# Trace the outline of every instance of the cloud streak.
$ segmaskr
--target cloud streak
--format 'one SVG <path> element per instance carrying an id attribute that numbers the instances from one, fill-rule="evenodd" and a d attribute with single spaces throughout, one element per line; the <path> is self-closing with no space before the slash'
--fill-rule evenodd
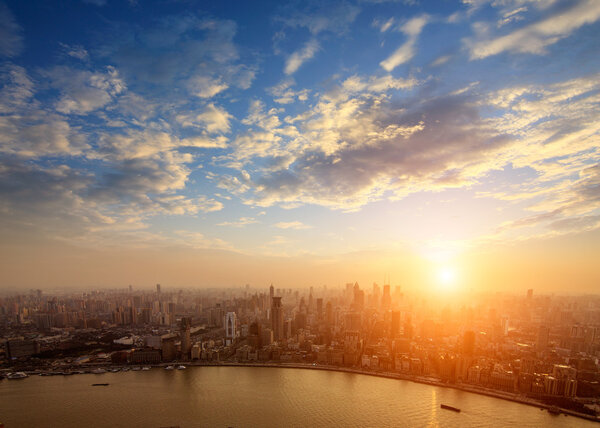
<path id="1" fill-rule="evenodd" d="M 380 66 L 387 71 L 390 72 L 400 65 L 409 61 L 415 56 L 415 46 L 419 36 L 424 26 L 428 23 L 430 19 L 428 15 L 423 15 L 411 19 L 401 26 L 398 29 L 407 36 L 407 40 L 388 57 L 380 63 Z"/>
<path id="2" fill-rule="evenodd" d="M 319 44 L 314 38 L 305 44 L 302 48 L 295 52 L 290 55 L 287 59 L 285 64 L 284 71 L 286 75 L 290 75 L 294 73 L 307 61 L 313 58 L 316 53 L 319 49 Z"/>
<path id="3" fill-rule="evenodd" d="M 476 39 L 467 39 L 465 43 L 469 50 L 471 59 L 481 59 L 505 52 L 537 54 L 543 54 L 547 52 L 547 47 L 567 37 L 582 26 L 592 24 L 600 19 L 600 3 L 594 0 L 580 0 L 565 10 L 559 10 L 548 17 L 507 34 L 499 37 L 480 40 Z"/>

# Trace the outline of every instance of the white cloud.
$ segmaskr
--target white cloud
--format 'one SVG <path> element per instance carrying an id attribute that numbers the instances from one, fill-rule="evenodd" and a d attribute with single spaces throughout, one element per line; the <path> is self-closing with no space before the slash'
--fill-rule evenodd
<path id="1" fill-rule="evenodd" d="M 305 44 L 301 49 L 291 54 L 286 61 L 284 69 L 285 74 L 289 75 L 295 73 L 302 64 L 313 57 L 319 49 L 319 44 L 314 38 Z"/>
<path id="2" fill-rule="evenodd" d="M 435 67 L 440 66 L 448 62 L 452 57 L 451 55 L 445 55 L 439 57 L 431 63 L 431 66 Z"/>
<path id="3" fill-rule="evenodd" d="M 376 20 L 373 21 L 373 26 L 374 26 L 379 29 L 380 32 L 385 32 L 392 28 L 393 24 L 395 23 L 395 19 L 392 17 L 384 21 Z"/>
<path id="4" fill-rule="evenodd" d="M 88 147 L 82 134 L 75 129 L 62 117 L 54 113 L 43 110 L 35 99 L 35 85 L 23 68 L 9 63 L 0 68 L 0 79 L 4 84 L 0 92 L 0 152 L 21 157 L 36 158 L 51 155 L 79 155 Z"/>
<path id="5" fill-rule="evenodd" d="M 229 122 L 232 117 L 227 111 L 211 103 L 209 103 L 204 109 L 202 113 L 196 115 L 190 114 L 182 114 L 176 116 L 176 120 L 185 127 L 202 127 L 209 133 L 225 133 L 230 131 L 230 124 Z"/>
<path id="6" fill-rule="evenodd" d="M 310 91 L 309 89 L 293 90 L 292 88 L 295 84 L 294 78 L 286 78 L 278 84 L 266 90 L 274 97 L 274 101 L 280 104 L 288 104 L 292 103 L 296 101 L 307 101 Z"/>
<path id="7" fill-rule="evenodd" d="M 56 67 L 48 71 L 43 72 L 43 75 L 49 79 L 52 86 L 60 91 L 61 95 L 55 105 L 56 110 L 61 113 L 84 115 L 104 107 L 112 101 L 114 97 L 126 90 L 126 86 L 124 82 L 120 77 L 118 72 L 113 66 L 108 66 L 105 73 L 73 69 L 66 67 Z"/>
<path id="8" fill-rule="evenodd" d="M 400 29 L 407 37 L 407 41 L 395 51 L 386 59 L 380 63 L 380 66 L 389 72 L 398 66 L 411 60 L 414 56 L 415 52 L 414 52 L 417 39 L 423 28 L 429 21 L 428 15 L 422 15 L 411 19 L 401 26 Z"/>
<path id="9" fill-rule="evenodd" d="M 520 53 L 542 54 L 546 53 L 546 48 L 551 45 L 568 36 L 573 32 L 581 27 L 595 22 L 600 19 L 600 3 L 596 0 L 582 0 L 565 10 L 561 10 L 544 19 L 521 28 L 503 36 L 489 39 L 484 38 L 468 39 L 464 41 L 470 52 L 471 59 L 480 59 L 499 54 L 506 51 Z"/>
<path id="10" fill-rule="evenodd" d="M 214 78 L 207 76 L 196 76 L 189 80 L 189 85 L 191 89 L 193 94 L 201 98 L 211 98 L 227 89 L 228 89 L 229 85 L 225 83 L 219 78 Z"/>

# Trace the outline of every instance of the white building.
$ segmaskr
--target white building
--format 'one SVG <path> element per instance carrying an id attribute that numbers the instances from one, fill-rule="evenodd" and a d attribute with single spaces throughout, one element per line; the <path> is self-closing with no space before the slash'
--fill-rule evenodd
<path id="1" fill-rule="evenodd" d="M 225 323 L 226 343 L 229 345 L 234 341 L 237 336 L 236 320 L 236 316 L 235 312 L 227 312 L 225 316 L 224 325 Z"/>

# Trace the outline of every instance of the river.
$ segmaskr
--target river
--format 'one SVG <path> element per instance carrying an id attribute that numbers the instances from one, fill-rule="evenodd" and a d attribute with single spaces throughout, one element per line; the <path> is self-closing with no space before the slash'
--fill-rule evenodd
<path id="1" fill-rule="evenodd" d="M 21 380 L 4 380 L 0 382 L 0 420 L 6 428 L 23 427 L 160 427 L 166 426 L 195 427 L 419 427 L 599 427 L 596 423 L 569 416 L 554 416 L 535 407 L 453 389 L 350 373 L 302 369 L 241 367 L 190 367 L 185 370 L 168 371 L 160 368 L 145 371 L 44 377 L 34 376 Z M 460 413 L 439 408 L 441 403 L 461 408 Z M 109 386 L 90 386 L 94 383 L 109 383 Z"/>

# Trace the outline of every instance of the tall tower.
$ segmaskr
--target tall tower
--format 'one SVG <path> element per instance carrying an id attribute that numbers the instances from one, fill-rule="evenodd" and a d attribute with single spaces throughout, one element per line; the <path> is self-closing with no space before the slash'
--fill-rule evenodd
<path id="1" fill-rule="evenodd" d="M 191 325 L 191 317 L 182 317 L 180 326 L 181 346 L 181 352 L 184 357 L 189 357 L 191 346 L 191 339 L 190 335 Z"/>
<path id="2" fill-rule="evenodd" d="M 272 297 L 272 303 L 271 312 L 273 337 L 275 341 L 281 341 L 283 338 L 283 309 L 281 305 L 281 297 Z"/>
<path id="3" fill-rule="evenodd" d="M 227 312 L 225 318 L 225 325 L 226 341 L 232 344 L 237 335 L 236 324 L 236 316 L 235 312 Z"/>

